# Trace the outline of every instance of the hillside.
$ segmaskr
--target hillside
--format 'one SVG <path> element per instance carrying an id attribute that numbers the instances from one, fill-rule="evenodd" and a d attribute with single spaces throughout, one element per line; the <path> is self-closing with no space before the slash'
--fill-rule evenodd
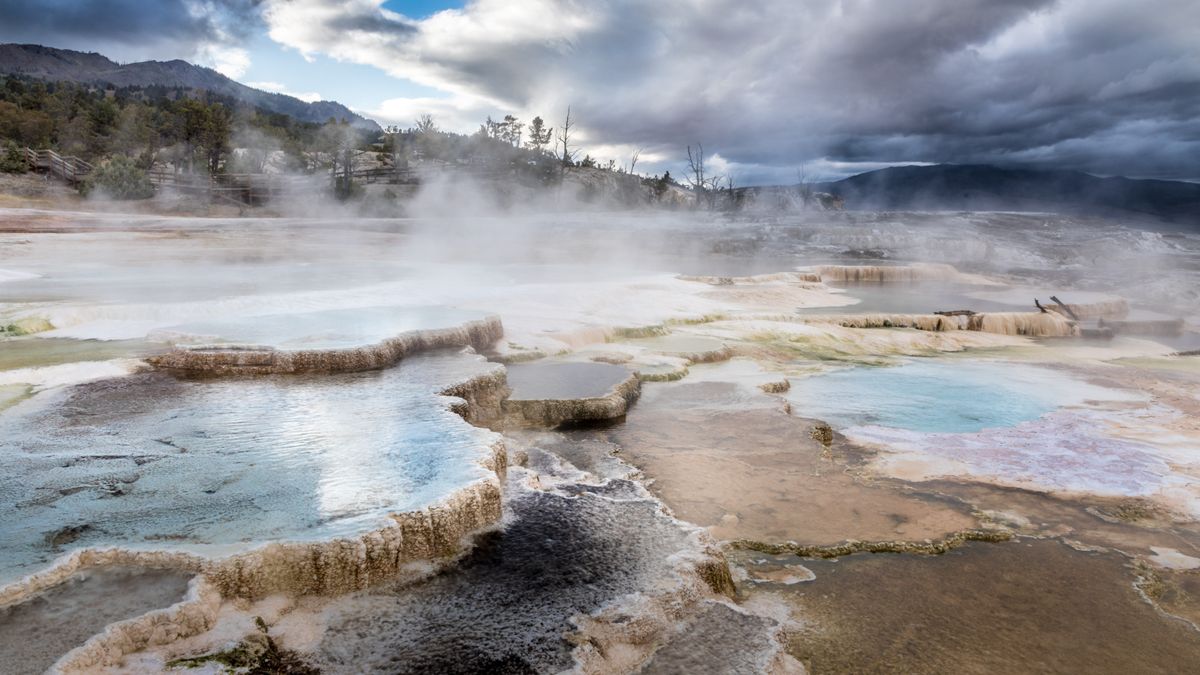
<path id="1" fill-rule="evenodd" d="M 258 90 L 239 83 L 209 68 L 194 65 L 182 60 L 140 62 L 121 65 L 101 55 L 34 45 L 0 44 L 0 74 L 11 74 L 53 81 L 68 81 L 86 84 L 107 84 L 117 87 L 138 87 L 161 86 L 201 90 L 236 99 L 252 106 L 287 115 L 304 122 L 322 123 L 331 118 L 348 120 L 356 127 L 378 131 L 378 124 L 353 112 L 342 104 L 332 101 L 305 102 L 290 96 Z"/>
<path id="2" fill-rule="evenodd" d="M 1080 172 L 1010 169 L 984 165 L 944 165 L 893 167 L 856 175 L 839 181 L 813 185 L 812 189 L 828 192 L 844 199 L 846 208 L 860 210 L 1038 210 L 1128 218 L 1150 218 L 1176 224 L 1200 226 L 1200 185 L 1186 182 L 1157 180 L 1138 180 L 1120 177 L 1103 178 Z"/>

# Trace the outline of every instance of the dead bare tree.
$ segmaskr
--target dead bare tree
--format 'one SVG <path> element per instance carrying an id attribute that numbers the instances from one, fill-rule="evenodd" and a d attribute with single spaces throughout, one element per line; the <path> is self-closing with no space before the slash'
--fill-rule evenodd
<path id="1" fill-rule="evenodd" d="M 702 144 L 697 143 L 697 152 L 694 155 L 690 144 L 687 149 L 689 165 L 689 173 L 688 180 L 697 198 L 697 203 L 703 201 L 710 210 L 715 206 L 715 193 L 720 187 L 723 176 L 711 176 L 706 173 L 705 156 Z"/>
<path id="2" fill-rule="evenodd" d="M 562 168 L 572 166 L 579 151 L 578 149 L 571 150 L 571 133 L 575 123 L 572 116 L 571 107 L 568 106 L 564 123 L 557 135 L 557 141 L 563 149 L 560 156 Z"/>
<path id="3" fill-rule="evenodd" d="M 798 186 L 799 195 L 801 200 L 801 207 L 806 210 L 812 198 L 812 189 L 807 180 L 806 164 L 802 164 L 797 170 Z"/>
<path id="4" fill-rule="evenodd" d="M 632 153 L 631 160 L 628 166 L 627 173 L 631 175 L 633 174 L 643 148 L 639 148 Z"/>
<path id="5" fill-rule="evenodd" d="M 689 166 L 689 182 L 694 190 L 698 192 L 702 190 L 706 187 L 706 180 L 704 162 L 704 154 L 702 144 L 698 144 L 698 151 L 694 156 L 690 144 L 687 148 Z"/>

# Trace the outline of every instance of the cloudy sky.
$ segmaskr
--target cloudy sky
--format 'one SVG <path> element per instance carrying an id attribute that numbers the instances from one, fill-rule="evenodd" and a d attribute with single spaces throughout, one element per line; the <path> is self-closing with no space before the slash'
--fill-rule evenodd
<path id="1" fill-rule="evenodd" d="M 809 178 L 832 178 L 892 164 L 937 162 L 980 163 L 1075 169 L 1108 174 L 1200 180 L 1200 3 L 1195 0 L 562 0 L 90 0 L 3 0 L 0 4 L 0 39 L 96 51 L 120 60 L 184 58 L 211 66 L 245 83 L 312 99 L 335 99 L 386 124 L 410 125 L 417 115 L 431 112 L 445 129 L 471 131 L 488 115 L 541 116 L 556 124 L 571 104 L 587 152 L 623 164 L 634 150 L 642 149 L 641 169 L 681 171 L 685 145 L 702 142 L 721 172 L 732 174 L 740 184 L 793 182 L 801 165 Z"/>

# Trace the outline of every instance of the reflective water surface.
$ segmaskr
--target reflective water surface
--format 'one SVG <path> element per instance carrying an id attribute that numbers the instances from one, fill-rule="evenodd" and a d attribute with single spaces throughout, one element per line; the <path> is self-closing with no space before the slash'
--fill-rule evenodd
<path id="1" fill-rule="evenodd" d="M 337 376 L 183 380 L 152 373 L 83 385 L 65 391 L 55 400 L 32 400 L 0 416 L 0 452 L 7 468 L 0 480 L 0 500 L 7 516 L 0 522 L 0 537 L 5 543 L 0 561 L 0 579 L 11 580 L 74 547 L 108 545 L 132 547 L 242 549 L 268 540 L 323 538 L 359 532 L 377 525 L 387 513 L 421 508 L 485 474 L 478 462 L 492 434 L 466 424 L 435 391 L 491 368 L 476 356 L 439 354 L 414 357 L 389 370 Z"/>

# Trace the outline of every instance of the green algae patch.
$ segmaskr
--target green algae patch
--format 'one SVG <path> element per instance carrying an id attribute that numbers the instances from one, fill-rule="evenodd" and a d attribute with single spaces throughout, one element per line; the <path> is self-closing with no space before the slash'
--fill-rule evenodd
<path id="1" fill-rule="evenodd" d="M 710 337 L 687 334 L 670 334 L 663 336 L 633 340 L 628 343 L 647 351 L 651 354 L 681 359 L 691 364 L 702 363 L 710 363 L 728 360 L 734 356 L 733 350 L 724 341 Z"/>
<path id="2" fill-rule="evenodd" d="M 643 382 L 672 382 L 681 380 L 688 375 L 689 371 L 687 367 L 683 367 L 674 369 L 658 371 L 638 369 L 638 378 Z"/>
<path id="3" fill-rule="evenodd" d="M 140 340 L 102 340 L 36 336 L 16 337 L 0 341 L 0 370 L 11 370 L 127 358 L 142 358 L 166 351 L 163 346 Z"/>
<path id="4" fill-rule="evenodd" d="M 16 337 L 49 331 L 55 328 L 50 322 L 45 319 L 38 317 L 28 317 L 13 321 L 0 325 L 0 337 Z"/>
<path id="5" fill-rule="evenodd" d="M 490 361 L 507 365 L 532 362 L 546 358 L 550 355 L 540 349 L 531 349 L 527 351 L 512 351 L 501 354 L 489 356 Z"/>
<path id="6" fill-rule="evenodd" d="M 1176 372 L 1200 373 L 1200 360 L 1197 356 L 1181 355 L 1180 354 L 1158 357 L 1135 357 L 1115 359 L 1109 362 L 1115 365 L 1128 366 L 1156 370 L 1164 370 Z"/>
<path id="7" fill-rule="evenodd" d="M 712 313 L 694 317 L 669 319 L 664 322 L 664 326 L 689 326 L 706 324 L 725 320 L 729 318 L 726 314 L 720 313 Z"/>
<path id="8" fill-rule="evenodd" d="M 634 327 L 623 327 L 614 329 L 611 336 L 607 341 L 611 342 L 620 340 L 658 337 L 667 335 L 671 331 L 664 325 L 650 325 L 652 326 Z"/>
<path id="9" fill-rule="evenodd" d="M 34 389 L 30 386 L 25 384 L 17 384 L 13 385 L 0 385 L 0 412 L 18 403 L 32 395 Z"/>

